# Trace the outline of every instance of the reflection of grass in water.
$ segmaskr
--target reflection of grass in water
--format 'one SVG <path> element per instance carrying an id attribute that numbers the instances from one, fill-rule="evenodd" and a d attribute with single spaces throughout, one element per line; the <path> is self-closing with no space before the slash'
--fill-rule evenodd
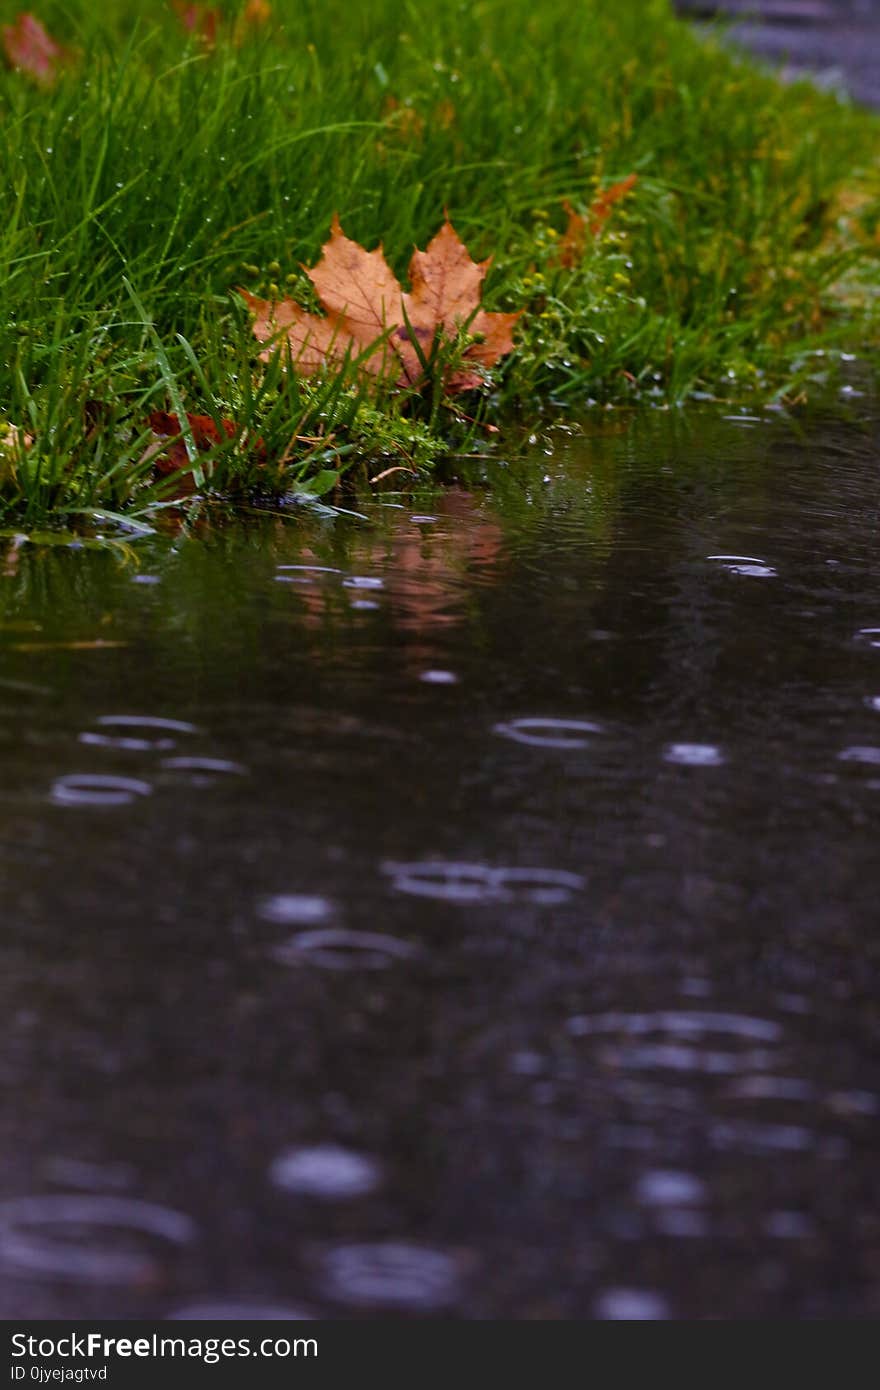
<path id="1" fill-rule="evenodd" d="M 107 676 L 137 660 L 145 640 L 162 710 L 175 690 L 187 700 L 193 679 L 188 660 L 207 678 L 230 662 L 245 686 L 271 647 L 328 674 L 366 643 L 366 651 L 386 650 L 412 674 L 445 664 L 446 634 L 466 627 L 468 648 L 492 642 L 492 625 L 501 611 L 505 625 L 524 615 L 523 641 L 541 642 L 535 605 L 554 622 L 566 611 L 580 630 L 604 597 L 626 601 L 628 560 L 640 550 L 707 555 L 718 548 L 719 532 L 707 532 L 704 544 L 686 531 L 692 488 L 712 495 L 712 511 L 732 537 L 740 515 L 753 527 L 763 518 L 769 529 L 786 485 L 786 457 L 798 468 L 798 487 L 808 492 L 813 469 L 818 497 L 827 489 L 828 457 L 813 421 L 814 448 L 803 451 L 796 423 L 772 415 L 766 425 L 741 430 L 705 407 L 698 412 L 600 412 L 581 437 L 549 432 L 509 465 L 459 464 L 456 484 L 374 494 L 365 486 L 348 500 L 368 518 L 297 511 L 285 517 L 248 511 L 231 523 L 216 509 L 206 511 L 195 529 L 165 513 L 169 537 L 146 537 L 84 556 L 59 545 L 16 545 L 0 556 L 0 653 L 8 679 L 60 684 Z M 831 442 L 835 455 L 869 448 L 861 427 L 834 427 Z M 311 584 L 278 583 L 279 565 L 325 566 Z M 382 580 L 382 588 L 357 590 L 344 585 L 352 575 Z M 352 610 L 352 600 L 365 598 L 379 605 L 369 612 Z"/>
<path id="2" fill-rule="evenodd" d="M 112 0 L 103 6 L 45 4 L 40 17 L 82 57 L 53 91 L 41 92 L 20 75 L 0 72 L 3 139 L 0 156 L 10 214 L 0 236 L 0 405 L 21 434 L 1 426 L 0 505 L 30 525 L 63 508 L 143 509 L 158 495 L 143 457 L 145 414 L 180 400 L 191 410 L 230 416 L 265 441 L 271 466 L 257 473 L 244 448 L 228 443 L 202 465 L 213 489 L 296 489 L 306 475 L 329 474 L 364 454 L 430 468 L 441 440 L 457 449 L 467 425 L 442 409 L 405 419 L 397 402 L 368 402 L 337 377 L 316 388 L 256 367 L 246 314 L 228 293 L 242 281 L 257 292 L 300 292 L 299 263 L 313 261 L 337 208 L 348 231 L 369 246 L 381 239 L 397 271 L 436 229 L 446 205 L 475 255 L 495 254 L 487 291 L 489 307 L 524 310 L 518 350 L 491 408 L 549 396 L 576 414 L 586 400 L 684 399 L 695 389 L 766 396 L 800 373 L 794 346 L 815 335 L 863 343 L 878 285 L 878 122 L 802 85 L 786 87 L 695 37 L 659 3 L 579 4 L 441 0 L 415 10 L 387 0 L 275 6 L 275 20 L 245 44 L 221 41 L 213 53 L 184 35 L 164 5 Z M 580 267 L 563 271 L 555 264 L 564 197 L 584 209 L 597 189 L 632 170 L 640 180 Z"/>

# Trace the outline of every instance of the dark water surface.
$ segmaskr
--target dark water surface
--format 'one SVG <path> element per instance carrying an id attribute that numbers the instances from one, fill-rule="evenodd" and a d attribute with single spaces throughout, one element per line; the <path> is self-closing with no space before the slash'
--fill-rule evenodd
<path id="1" fill-rule="evenodd" d="M 497 486 L 363 504 L 364 519 L 293 514 L 131 544 L 131 555 L 47 546 L 0 547 L 0 817 L 1 1315 L 139 1317 L 261 1309 L 340 1317 L 867 1317 L 880 1315 L 880 910 L 880 610 L 878 429 L 855 419 L 801 431 L 783 418 L 657 414 L 631 424 L 611 414 L 580 439 L 539 441 L 531 464 L 498 471 Z"/>

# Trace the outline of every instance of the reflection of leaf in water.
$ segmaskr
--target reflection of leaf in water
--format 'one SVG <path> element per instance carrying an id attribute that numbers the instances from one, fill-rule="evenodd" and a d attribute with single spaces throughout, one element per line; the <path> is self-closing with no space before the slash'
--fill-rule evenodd
<path id="1" fill-rule="evenodd" d="M 381 605 L 396 630 L 418 637 L 429 637 L 459 624 L 466 617 L 462 595 L 478 574 L 482 580 L 495 569 L 502 547 L 503 531 L 497 517 L 483 513 L 470 492 L 452 486 L 432 502 L 436 519 L 430 526 L 413 522 L 401 526 L 399 518 L 391 531 L 373 529 L 359 531 L 346 549 L 345 561 L 348 571 L 365 575 L 382 568 Z M 331 580 L 296 588 L 297 599 L 303 606 L 307 625 L 317 628 L 351 601 L 351 589 Z M 406 646 L 407 661 L 420 669 L 433 653 L 432 644 L 415 642 Z M 320 563 L 320 556 L 305 550 L 300 557 L 304 563 Z"/>

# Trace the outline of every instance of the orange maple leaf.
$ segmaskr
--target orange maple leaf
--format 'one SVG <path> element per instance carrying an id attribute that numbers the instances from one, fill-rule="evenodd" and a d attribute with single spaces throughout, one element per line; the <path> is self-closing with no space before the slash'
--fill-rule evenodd
<path id="1" fill-rule="evenodd" d="M 410 265 L 411 292 L 405 293 L 385 259 L 381 246 L 369 252 L 345 235 L 335 214 L 330 238 L 316 267 L 306 270 L 327 316 L 312 314 L 292 300 L 268 301 L 240 291 L 254 315 L 253 332 L 261 343 L 287 343 L 293 366 L 302 376 L 314 375 L 327 365 L 353 360 L 368 373 L 399 387 L 417 386 L 424 374 L 424 361 L 430 358 L 437 338 L 455 342 L 463 328 L 473 337 L 444 383 L 448 391 L 457 392 L 477 387 L 485 380 L 479 368 L 488 368 L 513 349 L 513 329 L 519 313 L 489 313 L 480 307 L 482 284 L 492 259 L 475 263 L 448 219 L 423 252 L 415 250 Z M 272 347 L 261 354 L 265 361 L 271 357 Z"/>
<path id="2" fill-rule="evenodd" d="M 564 200 L 563 207 L 568 217 L 567 227 L 559 241 L 558 263 L 565 268 L 570 269 L 580 262 L 586 249 L 588 232 L 593 239 L 600 235 L 615 206 L 633 187 L 638 180 L 635 173 L 599 192 L 592 202 L 586 216 L 577 212 L 568 200 Z"/>
<path id="3" fill-rule="evenodd" d="M 69 52 L 52 39 L 44 27 L 32 14 L 24 12 L 18 15 L 14 23 L 3 27 L 2 34 L 3 49 L 9 65 L 26 73 L 41 85 L 49 86 L 57 79 L 60 70 L 70 59 Z"/>

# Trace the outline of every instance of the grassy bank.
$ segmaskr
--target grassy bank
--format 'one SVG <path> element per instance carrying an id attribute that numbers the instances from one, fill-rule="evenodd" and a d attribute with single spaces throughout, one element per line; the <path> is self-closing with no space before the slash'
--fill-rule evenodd
<path id="1" fill-rule="evenodd" d="M 880 122 L 804 85 L 787 87 L 697 38 L 660 3 L 545 0 L 435 0 L 423 6 L 396 0 L 276 0 L 264 22 L 234 25 L 242 6 L 222 5 L 215 43 L 187 30 L 164 3 L 33 1 L 35 12 L 70 55 L 56 83 L 43 88 L 21 72 L 0 69 L 0 166 L 7 219 L 0 235 L 0 501 L 6 526 L 99 509 L 140 514 L 181 488 L 179 477 L 157 476 L 148 426 L 150 411 L 188 411 L 234 421 L 241 432 L 196 461 L 199 491 L 320 492 L 346 467 L 429 466 L 447 450 L 471 451 L 493 440 L 482 423 L 546 408 L 577 417 L 588 403 L 681 402 L 696 394 L 764 398 L 797 390 L 805 346 L 822 344 L 860 352 L 876 338 L 880 264 Z M 441 391 L 375 392 L 350 370 L 305 382 L 277 361 L 262 364 L 239 289 L 309 299 L 300 263 L 314 264 L 337 210 L 347 233 L 371 249 L 379 241 L 402 280 L 413 245 L 425 246 L 446 210 L 474 255 L 494 257 L 483 298 L 488 309 L 521 311 L 516 347 L 483 390 L 445 402 Z M 585 213 L 599 190 L 633 172 L 638 183 L 572 267 L 558 264 L 566 200 Z M 0 22 L 11 23 L 19 6 L 0 2 Z"/>

